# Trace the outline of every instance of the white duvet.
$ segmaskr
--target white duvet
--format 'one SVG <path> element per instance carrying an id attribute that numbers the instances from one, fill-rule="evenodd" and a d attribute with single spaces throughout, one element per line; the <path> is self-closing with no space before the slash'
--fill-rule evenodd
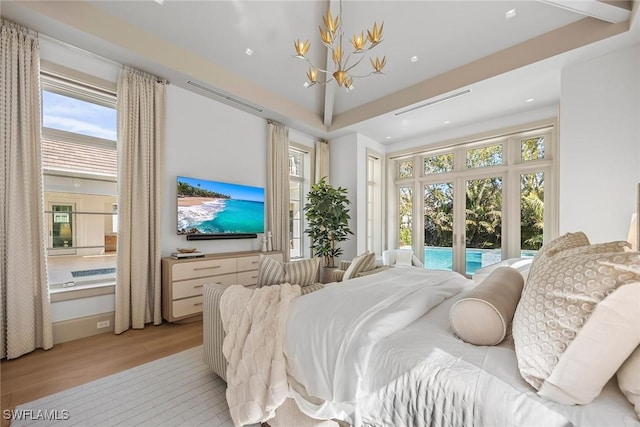
<path id="1" fill-rule="evenodd" d="M 356 401 L 368 393 L 363 388 L 363 381 L 367 376 L 372 349 L 379 341 L 412 323 L 444 300 L 471 286 L 473 282 L 456 273 L 445 271 L 410 268 L 396 268 L 391 270 L 331 286 L 298 299 L 292 304 L 287 322 L 287 330 L 284 349 L 287 360 L 287 371 L 292 383 L 304 384 L 304 393 L 322 399 L 323 403 L 313 405 L 303 399 L 295 398 L 299 405 L 308 415 L 324 418 L 350 419 L 353 406 L 347 403 Z"/>
<path id="2" fill-rule="evenodd" d="M 449 313 L 452 305 L 476 285 L 450 271 L 392 270 L 338 284 L 296 300 L 291 306 L 284 346 L 287 358 L 290 392 L 302 412 L 313 418 L 344 420 L 355 426 L 465 426 L 570 426 L 593 427 L 609 426 L 640 427 L 632 406 L 621 393 L 614 377 L 591 405 L 565 406 L 542 398 L 520 377 L 511 336 L 498 346 L 475 346 L 464 342 L 454 335 L 449 325 Z M 422 279 L 435 282 L 420 285 Z M 409 301 L 402 301 L 400 295 L 406 295 Z"/>

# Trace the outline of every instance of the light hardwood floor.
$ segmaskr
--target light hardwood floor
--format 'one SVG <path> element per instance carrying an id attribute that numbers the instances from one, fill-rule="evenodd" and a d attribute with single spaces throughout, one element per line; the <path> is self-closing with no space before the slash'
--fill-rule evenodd
<path id="1" fill-rule="evenodd" d="M 141 330 L 130 330 L 118 335 L 107 333 L 56 345 L 48 351 L 38 350 L 16 359 L 0 361 L 0 375 L 1 407 L 2 411 L 14 409 L 18 405 L 122 371 L 202 344 L 202 320 L 189 323 L 179 324 L 164 323 L 158 326 L 150 325 Z M 9 421 L 2 417 L 1 427 L 9 426 Z"/>

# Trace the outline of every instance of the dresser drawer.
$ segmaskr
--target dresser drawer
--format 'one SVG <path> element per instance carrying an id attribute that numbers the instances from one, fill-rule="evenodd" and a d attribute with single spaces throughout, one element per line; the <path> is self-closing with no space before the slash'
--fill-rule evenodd
<path id="1" fill-rule="evenodd" d="M 237 271 L 242 271 L 257 270 L 259 261 L 259 255 L 257 256 L 239 257 L 237 260 Z"/>
<path id="2" fill-rule="evenodd" d="M 172 306 L 172 313 L 174 318 L 179 318 L 185 316 L 201 313 L 203 308 L 203 296 L 197 296 L 189 298 L 173 301 Z"/>
<path id="3" fill-rule="evenodd" d="M 175 300 L 200 295 L 202 294 L 202 287 L 208 283 L 220 284 L 225 286 L 229 286 L 236 283 L 236 273 L 229 273 L 231 274 L 209 277 L 205 277 L 177 282 L 173 282 L 172 297 Z"/>
<path id="4" fill-rule="evenodd" d="M 256 285 L 258 280 L 258 270 L 253 270 L 255 271 L 251 271 L 241 272 L 237 274 L 237 284 L 245 286 Z"/>
<path id="5" fill-rule="evenodd" d="M 228 259 L 223 259 L 205 260 L 194 262 L 190 262 L 178 263 L 173 265 L 173 274 L 172 278 L 174 281 L 209 276 L 226 274 L 231 273 L 235 273 L 236 269 L 236 258 L 230 258 Z"/>

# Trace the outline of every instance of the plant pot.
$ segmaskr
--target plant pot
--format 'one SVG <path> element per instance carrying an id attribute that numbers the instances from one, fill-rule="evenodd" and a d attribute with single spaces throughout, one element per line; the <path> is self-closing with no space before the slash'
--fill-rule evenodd
<path id="1" fill-rule="evenodd" d="M 319 281 L 324 284 L 333 282 L 334 281 L 332 277 L 333 276 L 333 272 L 338 268 L 336 267 L 320 267 Z"/>

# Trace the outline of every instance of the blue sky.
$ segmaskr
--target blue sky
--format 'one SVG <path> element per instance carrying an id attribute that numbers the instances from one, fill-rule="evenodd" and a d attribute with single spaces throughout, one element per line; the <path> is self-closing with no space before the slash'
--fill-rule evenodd
<path id="1" fill-rule="evenodd" d="M 246 186 L 237 184 L 228 183 L 191 178 L 179 176 L 177 180 L 181 182 L 187 183 L 193 186 L 227 195 L 236 200 L 242 200 L 264 202 L 264 189 L 259 187 Z"/>
<path id="2" fill-rule="evenodd" d="M 47 91 L 42 91 L 43 118 L 43 126 L 47 127 L 100 138 L 112 140 L 116 140 L 116 112 L 115 108 L 110 108 Z"/>

